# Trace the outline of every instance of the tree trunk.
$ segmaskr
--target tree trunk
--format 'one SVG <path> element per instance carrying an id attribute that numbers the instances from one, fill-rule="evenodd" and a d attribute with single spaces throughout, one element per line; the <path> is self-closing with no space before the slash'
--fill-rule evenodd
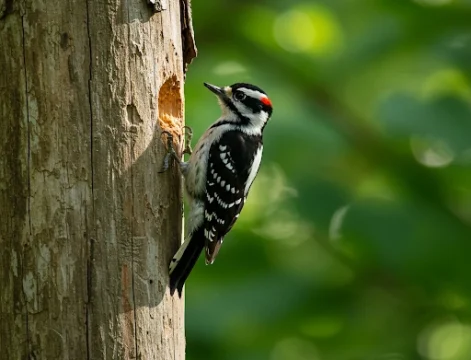
<path id="1" fill-rule="evenodd" d="M 183 301 L 168 294 L 168 265 L 181 240 L 182 210 L 180 177 L 176 167 L 164 174 L 157 174 L 165 151 L 160 135 L 162 129 L 173 131 L 178 144 L 183 123 L 183 84 L 185 66 L 195 54 L 189 8 L 186 2 L 169 1 L 148 5 L 142 0 L 79 1 L 75 0 L 24 1 L 0 0 L 0 358 L 5 359 L 184 359 Z"/>

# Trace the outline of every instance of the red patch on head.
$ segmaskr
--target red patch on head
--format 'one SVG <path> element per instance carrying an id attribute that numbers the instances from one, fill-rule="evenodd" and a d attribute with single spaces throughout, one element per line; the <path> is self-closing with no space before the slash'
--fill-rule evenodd
<path id="1" fill-rule="evenodd" d="M 272 105 L 272 104 L 269 98 L 265 96 L 264 96 L 260 98 L 260 100 L 263 104 L 271 107 Z"/>

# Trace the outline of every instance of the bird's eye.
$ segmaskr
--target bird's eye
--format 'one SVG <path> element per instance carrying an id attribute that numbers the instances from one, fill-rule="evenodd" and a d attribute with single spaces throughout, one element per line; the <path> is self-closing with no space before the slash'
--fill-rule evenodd
<path id="1" fill-rule="evenodd" d="M 246 97 L 246 95 L 244 93 L 240 92 L 236 92 L 234 95 L 235 99 L 239 101 L 243 101 Z"/>

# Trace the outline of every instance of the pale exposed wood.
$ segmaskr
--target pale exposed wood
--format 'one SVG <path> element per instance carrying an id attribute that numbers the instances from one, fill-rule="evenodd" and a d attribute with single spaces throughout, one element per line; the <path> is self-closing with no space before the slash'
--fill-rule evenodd
<path id="1" fill-rule="evenodd" d="M 195 54 L 182 45 L 182 24 L 188 24 L 188 13 L 182 21 L 180 11 L 189 7 L 176 1 L 166 1 L 164 10 L 157 13 L 144 1 L 24 1 L 0 0 L 0 171 L 0 350 L 2 359 L 184 359 L 183 301 L 169 296 L 167 266 L 181 239 L 181 189 L 180 178 L 175 168 L 163 175 L 157 173 L 165 150 L 160 139 L 160 125 L 172 130 L 178 141 L 183 123 L 183 85 L 185 64 Z M 189 35 L 189 25 L 184 26 L 184 37 Z"/>

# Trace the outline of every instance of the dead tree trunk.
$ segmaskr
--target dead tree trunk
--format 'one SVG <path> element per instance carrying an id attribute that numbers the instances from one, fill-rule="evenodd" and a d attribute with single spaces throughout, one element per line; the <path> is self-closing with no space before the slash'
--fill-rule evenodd
<path id="1" fill-rule="evenodd" d="M 184 68 L 194 55 L 189 9 L 185 1 L 162 1 L 150 6 L 143 0 L 80 1 L 76 0 L 22 1 L 0 0 L 0 359 L 156 359 L 184 359 L 183 301 L 169 295 L 167 266 L 181 239 L 181 185 L 176 168 L 163 175 L 157 173 L 163 157 L 164 147 L 160 139 L 161 129 L 172 130 L 178 140 L 183 121 L 183 92 Z"/>

